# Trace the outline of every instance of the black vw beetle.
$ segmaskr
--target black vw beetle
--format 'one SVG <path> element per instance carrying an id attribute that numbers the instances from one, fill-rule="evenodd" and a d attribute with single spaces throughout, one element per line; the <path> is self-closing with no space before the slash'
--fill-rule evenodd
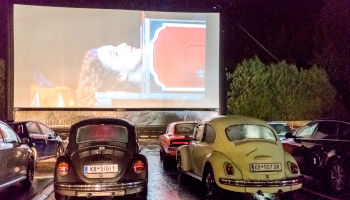
<path id="1" fill-rule="evenodd" d="M 135 131 L 135 127 L 126 120 L 113 118 L 94 118 L 82 121 L 72 125 L 69 137 L 69 143 L 65 154 L 59 157 L 56 163 L 54 177 L 54 186 L 56 199 L 66 199 L 70 196 L 83 197 L 108 196 L 129 196 L 132 198 L 147 199 L 148 165 L 146 157 L 140 153 L 140 149 Z"/>

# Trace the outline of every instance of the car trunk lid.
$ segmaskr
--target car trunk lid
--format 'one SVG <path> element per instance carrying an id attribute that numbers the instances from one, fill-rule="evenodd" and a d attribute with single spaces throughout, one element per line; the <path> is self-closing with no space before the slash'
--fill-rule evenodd
<path id="1" fill-rule="evenodd" d="M 275 141 L 260 139 L 255 140 L 250 140 L 236 141 L 233 145 L 228 148 L 230 157 L 236 166 L 241 170 L 242 174 L 244 180 L 261 180 L 280 179 L 285 178 L 285 174 L 284 169 L 285 169 L 284 156 L 283 148 Z"/>
<path id="2" fill-rule="evenodd" d="M 114 182 L 120 180 L 127 171 L 131 162 L 132 158 L 132 153 L 127 149 L 121 146 L 100 144 L 96 144 L 90 146 L 82 147 L 77 151 L 72 154 L 72 163 L 75 170 L 78 176 L 85 182 Z"/>

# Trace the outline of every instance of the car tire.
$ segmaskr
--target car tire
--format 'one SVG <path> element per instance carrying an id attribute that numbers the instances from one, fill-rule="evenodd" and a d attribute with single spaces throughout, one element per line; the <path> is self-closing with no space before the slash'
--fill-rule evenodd
<path id="1" fill-rule="evenodd" d="M 345 188 L 347 188 L 348 183 L 347 181 L 347 177 L 348 175 L 346 170 L 344 166 L 341 162 L 337 161 L 335 161 L 331 163 L 328 169 L 328 174 L 327 172 L 329 186 L 332 191 L 339 192 L 343 192 Z"/>
<path id="2" fill-rule="evenodd" d="M 136 194 L 136 199 L 145 200 L 147 200 L 148 190 L 144 190 L 146 191 L 143 191 L 139 193 Z"/>
<path id="3" fill-rule="evenodd" d="M 181 165 L 181 155 L 178 151 L 176 159 L 176 168 L 178 175 L 178 179 L 181 183 L 184 179 L 184 175 Z"/>
<path id="4" fill-rule="evenodd" d="M 221 190 L 217 185 L 215 181 L 214 174 L 211 166 L 208 166 L 205 171 L 205 175 L 203 181 L 205 189 L 205 195 L 207 200 L 211 200 L 218 199 L 221 197 Z"/>
<path id="5" fill-rule="evenodd" d="M 56 154 L 56 158 L 57 158 L 62 155 L 63 155 L 64 149 L 62 145 L 60 145 L 57 150 Z"/>
<path id="6" fill-rule="evenodd" d="M 170 160 L 166 155 L 164 151 L 162 151 L 162 160 L 163 168 L 165 169 L 169 169 L 170 163 L 169 165 Z"/>
<path id="7" fill-rule="evenodd" d="M 26 179 L 25 180 L 24 179 L 22 183 L 27 186 L 31 186 L 34 178 L 35 164 L 33 159 L 31 157 L 28 162 L 27 169 Z"/>
<path id="8" fill-rule="evenodd" d="M 59 193 L 58 194 L 55 190 L 55 199 L 58 200 L 67 200 L 68 198 L 68 196 L 63 195 Z"/>

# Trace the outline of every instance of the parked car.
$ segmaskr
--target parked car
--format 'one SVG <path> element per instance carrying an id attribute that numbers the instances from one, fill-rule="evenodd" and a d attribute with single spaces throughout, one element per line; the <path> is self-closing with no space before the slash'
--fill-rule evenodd
<path id="1" fill-rule="evenodd" d="M 33 153 L 29 146 L 28 147 L 29 140 L 25 138 L 22 141 L 15 132 L 4 122 L 0 121 L 0 176 L 0 189 L 11 185 L 16 183 L 21 182 L 28 186 L 30 186 L 32 183 L 34 175 L 34 158 Z"/>
<path id="2" fill-rule="evenodd" d="M 208 199 L 217 198 L 223 190 L 245 193 L 254 193 L 263 195 L 263 193 L 286 193 L 301 188 L 304 177 L 300 173 L 296 160 L 290 154 L 283 151 L 282 145 L 274 129 L 264 121 L 250 117 L 240 116 L 221 116 L 198 124 L 194 132 L 193 138 L 188 145 L 180 146 L 177 151 L 177 167 L 180 177 L 187 174 L 202 181 L 205 186 L 206 195 Z"/>
<path id="3" fill-rule="evenodd" d="M 286 139 L 283 143 L 284 149 L 292 154 L 299 164 L 301 172 L 315 177 L 323 177 L 331 190 L 338 192 L 344 191 L 347 187 L 349 179 L 350 159 L 350 119 L 323 119 L 321 120 L 314 120 L 307 123 L 301 127 L 293 134 L 287 134 Z"/>
<path id="4" fill-rule="evenodd" d="M 64 148 L 62 141 L 58 134 L 50 128 L 42 123 L 35 121 L 25 121 L 21 122 L 17 122 L 7 123 L 17 133 L 20 138 L 27 138 L 29 141 L 28 146 L 33 150 L 34 156 L 34 161 L 37 162 L 41 160 L 47 159 L 55 157 L 57 158 L 60 154 L 63 154 Z"/>
<path id="5" fill-rule="evenodd" d="M 168 125 L 165 133 L 159 136 L 159 141 L 160 157 L 163 162 L 163 166 L 167 168 L 167 166 L 171 160 L 175 160 L 176 156 L 176 152 L 178 147 L 188 144 L 193 134 L 194 129 L 198 123 L 199 122 L 189 121 L 182 121 L 180 122 L 175 122 L 171 123 Z"/>
<path id="6" fill-rule="evenodd" d="M 64 155 L 60 156 L 57 160 L 54 173 L 54 187 L 56 199 L 66 199 L 70 196 L 83 197 L 106 196 L 124 196 L 129 195 L 133 198 L 147 199 L 148 169 L 148 165 L 146 157 L 140 153 L 140 149 L 135 131 L 135 127 L 132 124 L 125 120 L 113 118 L 92 118 L 73 124 L 70 131 L 68 147 Z"/>
<path id="7" fill-rule="evenodd" d="M 285 135 L 288 133 L 293 133 L 293 131 L 291 127 L 285 122 L 272 121 L 268 121 L 270 122 L 266 122 L 275 129 L 277 133 L 279 138 L 281 139 L 279 140 L 283 140 L 285 139 Z"/>

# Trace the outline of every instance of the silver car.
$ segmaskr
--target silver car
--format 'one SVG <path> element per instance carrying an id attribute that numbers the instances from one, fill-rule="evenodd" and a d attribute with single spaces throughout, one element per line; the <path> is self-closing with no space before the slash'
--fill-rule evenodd
<path id="1" fill-rule="evenodd" d="M 15 132 L 4 122 L 0 121 L 0 183 L 0 189 L 5 187 L 20 182 L 21 182 L 29 187 L 32 183 L 34 175 L 34 159 L 32 150 L 28 147 L 29 140 L 25 138 L 26 139 L 21 140 Z"/>

